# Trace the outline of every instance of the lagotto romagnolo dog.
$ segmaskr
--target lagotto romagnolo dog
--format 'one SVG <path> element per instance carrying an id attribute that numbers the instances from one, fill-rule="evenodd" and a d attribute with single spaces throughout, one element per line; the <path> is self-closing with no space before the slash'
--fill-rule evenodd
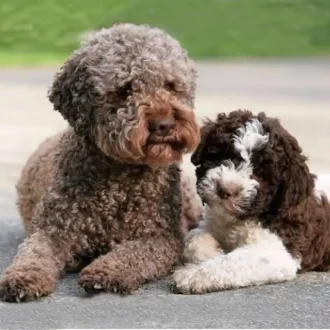
<path id="1" fill-rule="evenodd" d="M 69 129 L 45 141 L 29 159 L 18 183 L 18 205 L 28 236 L 20 246 L 17 255 L 12 264 L 4 271 L 0 284 L 0 297 L 7 301 L 31 300 L 52 293 L 55 288 L 56 282 L 63 270 L 76 268 L 93 261 L 80 271 L 79 283 L 87 292 L 104 290 L 129 294 L 147 281 L 167 275 L 182 256 L 183 238 L 181 227 L 182 205 L 179 164 L 184 153 L 193 151 L 199 143 L 199 129 L 193 110 L 195 93 L 196 71 L 186 52 L 176 40 L 157 28 L 127 24 L 119 24 L 92 34 L 68 60 L 56 75 L 48 97 L 69 124 Z M 191 220 L 191 210 L 185 220 Z"/>
<path id="2" fill-rule="evenodd" d="M 204 217 L 198 228 L 191 231 L 187 237 L 184 254 L 187 261 L 186 265 L 176 270 L 173 276 L 174 289 L 182 293 L 200 293 L 286 281 L 295 278 L 298 272 L 315 271 L 327 271 L 330 267 L 330 208 L 328 200 L 324 194 L 315 190 L 315 176 L 309 172 L 305 157 L 296 139 L 285 130 L 277 119 L 267 117 L 263 112 L 255 116 L 249 111 L 238 110 L 227 114 L 218 114 L 216 121 L 207 121 L 201 130 L 201 144 L 192 156 L 192 161 L 196 166 L 198 193 L 206 205 Z"/>

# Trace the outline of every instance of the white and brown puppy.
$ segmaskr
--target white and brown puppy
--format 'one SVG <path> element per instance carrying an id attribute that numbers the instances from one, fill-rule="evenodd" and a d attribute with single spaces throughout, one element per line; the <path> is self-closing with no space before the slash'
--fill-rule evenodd
<path id="1" fill-rule="evenodd" d="M 207 121 L 202 129 L 202 142 L 192 157 L 192 161 L 197 167 L 197 191 L 206 205 L 204 218 L 199 227 L 191 231 L 186 239 L 185 256 L 188 264 L 176 270 L 173 276 L 175 290 L 182 293 L 202 293 L 227 289 L 287 281 L 293 279 L 299 271 L 327 271 L 330 265 L 330 207 L 326 196 L 315 191 L 315 176 L 309 172 L 305 157 L 296 140 L 282 127 L 277 119 L 268 118 L 263 112 L 255 116 L 249 111 L 238 110 L 228 114 L 219 114 L 215 122 Z"/>

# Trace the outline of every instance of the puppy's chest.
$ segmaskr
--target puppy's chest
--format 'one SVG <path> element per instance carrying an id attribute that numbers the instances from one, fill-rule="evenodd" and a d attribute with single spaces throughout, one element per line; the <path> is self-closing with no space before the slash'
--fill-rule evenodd
<path id="1" fill-rule="evenodd" d="M 223 249 L 229 252 L 241 246 L 258 243 L 260 237 L 260 233 L 262 229 L 260 225 L 256 221 L 252 220 L 243 221 L 230 219 L 226 219 L 225 214 L 221 217 L 209 219 L 209 224 L 208 222 L 209 229 L 212 234 L 218 241 Z"/>

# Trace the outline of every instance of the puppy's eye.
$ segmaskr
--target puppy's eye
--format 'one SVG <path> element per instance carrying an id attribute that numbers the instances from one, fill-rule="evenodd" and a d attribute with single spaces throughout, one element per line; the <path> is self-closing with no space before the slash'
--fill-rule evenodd
<path id="1" fill-rule="evenodd" d="M 219 153 L 219 149 L 214 146 L 209 146 L 207 150 L 210 154 L 218 154 Z"/>
<path id="2" fill-rule="evenodd" d="M 176 87 L 175 83 L 171 81 L 167 81 L 166 83 L 165 81 L 164 88 L 168 91 L 176 91 Z"/>

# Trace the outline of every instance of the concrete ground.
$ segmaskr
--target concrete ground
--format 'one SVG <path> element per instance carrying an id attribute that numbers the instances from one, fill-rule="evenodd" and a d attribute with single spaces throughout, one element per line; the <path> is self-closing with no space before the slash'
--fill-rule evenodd
<path id="1" fill-rule="evenodd" d="M 132 296 L 122 298 L 112 294 L 103 294 L 91 297 L 86 296 L 76 281 L 76 275 L 71 275 L 60 280 L 55 294 L 38 302 L 19 304 L 0 303 L 0 329 L 88 328 L 288 328 L 328 328 L 330 323 L 330 274 L 309 273 L 290 283 L 229 291 L 199 296 L 184 296 L 171 294 L 165 281 L 149 284 Z M 264 111 L 269 115 L 280 117 L 285 127 L 297 137 L 309 158 L 312 171 L 319 173 L 330 173 L 330 156 L 328 144 L 330 135 L 330 61 L 257 61 L 247 62 L 199 63 L 199 80 L 196 110 L 200 118 L 207 116 L 214 118 L 217 112 L 228 111 L 239 108 L 247 108 L 256 112 Z M 54 70 L 1 70 L 0 75 L 0 230 L 0 273 L 11 261 L 24 235 L 16 209 L 14 184 L 27 157 L 44 138 L 60 130 L 65 124 L 58 113 L 54 112 L 46 96 Z M 319 182 L 330 193 L 329 178 L 324 174 Z M 186 157 L 185 168 L 193 173 L 193 167 Z"/>

